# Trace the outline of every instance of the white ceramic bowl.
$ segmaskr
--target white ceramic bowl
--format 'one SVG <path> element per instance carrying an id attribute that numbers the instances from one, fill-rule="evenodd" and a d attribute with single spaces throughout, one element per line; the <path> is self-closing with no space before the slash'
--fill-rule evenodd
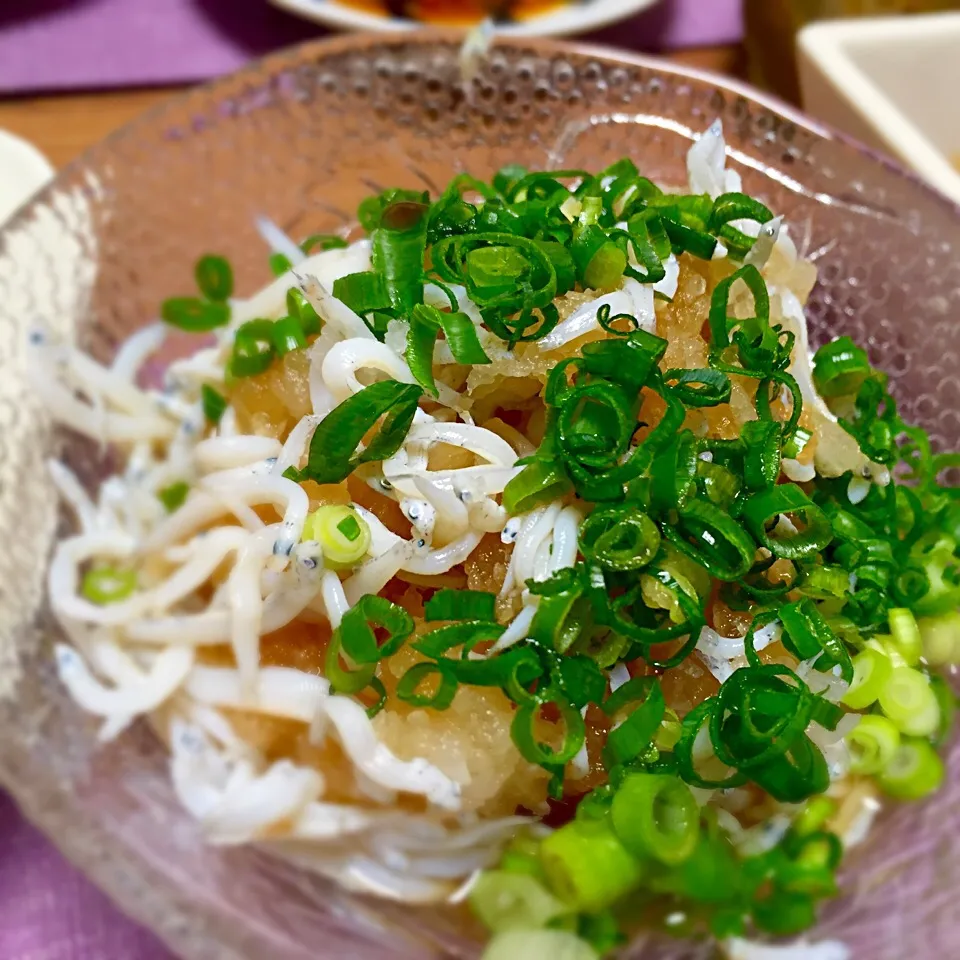
<path id="1" fill-rule="evenodd" d="M 570 2 L 549 9 L 543 13 L 520 22 L 504 24 L 496 28 L 498 33 L 517 36 L 562 36 L 595 30 L 631 16 L 655 4 L 659 0 L 570 0 Z M 337 29 L 391 31 L 421 27 L 421 23 L 363 11 L 335 0 L 269 0 L 276 6 L 296 15 Z"/>
<path id="2" fill-rule="evenodd" d="M 799 72 L 804 106 L 811 114 L 899 158 L 954 201 L 960 203 L 960 134 L 960 12 L 917 16 L 829 21 L 810 25 L 798 37 Z"/>

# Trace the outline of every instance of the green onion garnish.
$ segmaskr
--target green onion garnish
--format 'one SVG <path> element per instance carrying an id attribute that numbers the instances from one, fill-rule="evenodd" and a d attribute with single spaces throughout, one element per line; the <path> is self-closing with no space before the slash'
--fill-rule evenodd
<path id="1" fill-rule="evenodd" d="M 919 671 L 907 666 L 895 668 L 879 694 L 878 702 L 883 712 L 897 727 L 905 735 L 919 737 L 931 736 L 938 728 L 940 721 L 940 710 L 939 703 L 927 677 Z"/>
<path id="2" fill-rule="evenodd" d="M 188 332 L 207 332 L 227 324 L 230 319 L 230 307 L 222 302 L 205 301 L 195 298 L 177 297 L 165 300 L 161 306 L 161 316 L 164 322 Z"/>
<path id="3" fill-rule="evenodd" d="M 587 912 L 596 912 L 609 906 L 638 885 L 643 874 L 640 862 L 627 850 L 611 827 L 604 820 L 591 823 L 576 820 L 562 827 L 543 840 L 541 848 L 542 863 L 550 884 L 561 900 Z"/>
<path id="4" fill-rule="evenodd" d="M 278 357 L 283 357 L 288 353 L 305 348 L 307 344 L 302 325 L 298 317 L 288 316 L 273 323 L 271 335 L 274 348 Z"/>
<path id="5" fill-rule="evenodd" d="M 215 425 L 219 424 L 228 404 L 226 398 L 215 389 L 208 384 L 201 385 L 201 399 L 204 415 L 207 421 Z"/>
<path id="6" fill-rule="evenodd" d="M 885 717 L 877 715 L 868 715 L 861 718 L 858 724 L 845 738 L 845 742 L 851 754 L 851 770 L 856 773 L 865 774 L 877 774 L 888 766 L 900 745 L 900 732 L 894 724 Z"/>
<path id="7" fill-rule="evenodd" d="M 157 496 L 163 505 L 167 512 L 171 513 L 178 509 L 185 501 L 189 492 L 190 486 L 188 482 L 184 481 L 178 481 L 158 491 Z"/>
<path id="8" fill-rule="evenodd" d="M 675 865 L 689 858 L 697 844 L 700 834 L 700 809 L 689 788 L 675 776 L 636 773 L 628 775 L 616 791 L 611 809 L 611 822 L 620 840 L 628 850 L 638 857 L 645 858 L 652 857 L 664 864 Z"/>
<path id="9" fill-rule="evenodd" d="M 214 255 L 205 255 L 198 260 L 195 269 L 195 278 L 200 292 L 210 301 L 224 303 L 229 299 L 233 292 L 234 283 L 232 270 L 227 260 L 220 256 Z"/>
<path id="10" fill-rule="evenodd" d="M 304 526 L 303 539 L 318 542 L 322 548 L 325 565 L 331 569 L 345 569 L 356 565 L 368 552 L 371 541 L 371 532 L 365 520 L 349 507 L 338 505 L 323 505 L 309 515 Z"/>
<path id="11" fill-rule="evenodd" d="M 312 436 L 306 467 L 302 470 L 290 469 L 284 475 L 299 481 L 309 479 L 321 484 L 342 482 L 360 464 L 389 458 L 400 448 L 413 420 L 422 391 L 419 386 L 386 380 L 368 386 L 341 403 L 322 420 Z M 356 452 L 365 435 L 382 418 L 379 431 L 362 452 Z"/>
<path id="12" fill-rule="evenodd" d="M 495 622 L 495 609 L 496 597 L 491 593 L 481 591 L 441 589 L 425 603 L 425 617 L 426 621 L 453 620 L 486 621 Z"/>
<path id="13" fill-rule="evenodd" d="M 270 269 L 276 278 L 284 275 L 292 269 L 292 265 L 288 257 L 281 253 L 274 253 L 269 256 L 268 260 Z"/>
<path id="14" fill-rule="evenodd" d="M 937 790 L 943 782 L 944 774 L 943 762 L 929 743 L 923 740 L 907 740 L 902 742 L 879 776 L 878 782 L 885 793 L 898 800 L 918 800 Z"/>
<path id="15" fill-rule="evenodd" d="M 263 319 L 255 319 L 245 323 L 237 330 L 229 365 L 229 371 L 232 376 L 239 378 L 255 376 L 267 370 L 273 362 L 275 351 L 273 336 L 274 322 Z"/>
<path id="16" fill-rule="evenodd" d="M 95 604 L 106 605 L 122 601 L 132 595 L 137 586 L 137 576 L 135 571 L 108 565 L 98 565 L 87 571 L 83 577 L 80 589 L 81 595 Z"/>

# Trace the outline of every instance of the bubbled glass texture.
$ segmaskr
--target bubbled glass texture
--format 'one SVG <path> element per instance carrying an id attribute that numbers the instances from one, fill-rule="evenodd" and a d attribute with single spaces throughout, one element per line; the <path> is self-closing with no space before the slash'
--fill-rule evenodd
<path id="1" fill-rule="evenodd" d="M 234 262 L 242 295 L 268 280 L 264 251 L 252 223 L 265 213 L 293 236 L 336 230 L 351 222 L 359 200 L 384 186 L 438 189 L 459 170 L 486 177 L 506 162 L 596 169 L 626 154 L 654 181 L 684 182 L 684 156 L 693 136 L 718 116 L 723 122 L 732 166 L 743 175 L 745 189 L 788 218 L 802 251 L 817 261 L 821 277 L 809 307 L 813 341 L 848 332 L 889 373 L 904 414 L 929 430 L 938 448 L 955 449 L 960 432 L 960 211 L 891 165 L 744 90 L 660 62 L 538 42 L 502 42 L 466 87 L 458 71 L 456 42 L 443 36 L 373 39 L 357 36 L 298 48 L 171 102 L 85 155 L 30 205 L 0 237 L 0 581 L 0 778 L 35 822 L 130 914 L 154 928 L 186 960 L 468 957 L 476 953 L 446 916 L 350 896 L 258 849 L 210 849 L 172 796 L 162 747 L 144 727 L 98 750 L 92 725 L 58 687 L 51 662 L 52 626 L 41 597 L 52 538 L 67 526 L 43 471 L 43 458 L 59 450 L 90 484 L 109 466 L 109 455 L 52 431 L 23 381 L 22 358 L 27 325 L 39 320 L 106 360 L 120 340 L 153 316 L 162 297 L 192 289 L 192 264 L 201 252 L 219 250 Z M 844 898 L 829 906 L 817 935 L 841 937 L 868 960 L 960 956 L 960 755 L 955 749 L 950 784 L 930 802 L 892 811 L 868 849 L 853 852 L 843 876 Z M 708 957 L 709 945 L 635 944 L 625 952 L 646 957 Z"/>

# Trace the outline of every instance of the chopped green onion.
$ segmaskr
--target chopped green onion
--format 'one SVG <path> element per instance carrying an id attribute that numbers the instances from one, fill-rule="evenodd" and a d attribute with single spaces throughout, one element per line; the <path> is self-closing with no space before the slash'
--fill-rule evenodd
<path id="1" fill-rule="evenodd" d="M 581 525 L 579 532 L 579 547 L 586 557 L 604 568 L 618 571 L 635 570 L 645 566 L 654 558 L 660 546 L 660 533 L 655 523 L 643 512 L 632 506 L 599 508 L 589 515 Z"/>
<path id="2" fill-rule="evenodd" d="M 895 724 L 902 733 L 909 736 L 924 737 L 930 736 L 937 730 L 940 720 L 940 710 L 938 701 L 927 677 L 916 669 L 905 666 L 895 668 L 879 695 L 878 702 L 885 715 Z"/>
<path id="3" fill-rule="evenodd" d="M 232 270 L 228 261 L 221 256 L 213 255 L 205 255 L 199 259 L 195 267 L 195 277 L 199 290 L 208 300 L 219 303 L 224 303 L 229 299 L 233 292 L 234 283 Z"/>
<path id="4" fill-rule="evenodd" d="M 878 698 L 888 682 L 893 670 L 893 666 L 889 658 L 881 651 L 870 648 L 866 648 L 853 658 L 853 680 L 840 701 L 853 710 L 863 710 L 873 704 Z"/>
<path id="5" fill-rule="evenodd" d="M 495 936 L 487 946 L 480 960 L 516 960 L 521 957 L 525 960 L 599 960 L 598 952 L 572 932 L 556 929 L 545 929 L 541 930 L 510 930 Z"/>
<path id="6" fill-rule="evenodd" d="M 165 323 L 188 332 L 207 332 L 230 323 L 230 308 L 226 303 L 206 301 L 195 298 L 176 297 L 165 300 L 161 306 L 161 317 Z"/>
<path id="7" fill-rule="evenodd" d="M 605 909 L 637 886 L 642 878 L 642 869 L 638 860 L 627 850 L 611 827 L 603 820 L 589 822 L 575 819 L 544 839 L 541 846 L 542 863 L 551 886 L 561 899 L 577 909 L 594 912 Z"/>
<path id="8" fill-rule="evenodd" d="M 321 252 L 333 249 L 342 249 L 348 246 L 347 241 L 341 237 L 333 234 L 315 234 L 306 238 L 300 245 L 300 247 L 304 254 L 309 255 L 314 249 L 319 248 Z"/>
<path id="9" fill-rule="evenodd" d="M 743 518 L 748 528 L 759 543 L 771 551 L 775 556 L 793 560 L 811 556 L 826 547 L 833 538 L 831 523 L 823 511 L 812 502 L 798 485 L 792 484 L 779 484 L 771 489 L 754 494 L 743 506 Z M 803 528 L 794 533 L 768 529 L 782 514 L 797 515 L 802 518 Z"/>
<path id="10" fill-rule="evenodd" d="M 759 928 L 777 936 L 788 936 L 797 934 L 813 925 L 816 919 L 815 907 L 812 897 L 806 894 L 775 889 L 772 893 L 754 903 L 752 913 L 754 921 Z"/>
<path id="11" fill-rule="evenodd" d="M 286 297 L 287 311 L 288 315 L 298 319 L 304 336 L 311 336 L 319 333 L 322 324 L 318 314 L 314 308 L 306 299 L 302 291 L 294 286 L 287 291 Z"/>
<path id="12" fill-rule="evenodd" d="M 715 406 L 729 401 L 732 389 L 730 379 L 725 373 L 711 368 L 689 369 L 669 369 L 664 375 L 664 381 L 677 381 L 673 388 L 675 395 L 688 407 L 704 407 Z"/>
<path id="13" fill-rule="evenodd" d="M 227 399 L 215 389 L 206 383 L 201 386 L 201 399 L 204 415 L 207 420 L 214 425 L 218 425 L 227 407 Z"/>
<path id="14" fill-rule="evenodd" d="M 241 378 L 255 376 L 267 370 L 273 362 L 275 351 L 273 338 L 274 322 L 263 319 L 256 319 L 244 323 L 236 332 L 233 349 L 229 363 L 229 372 L 235 377 Z"/>
<path id="15" fill-rule="evenodd" d="M 798 836 L 805 836 L 821 830 L 828 820 L 835 816 L 838 809 L 837 802 L 830 797 L 820 796 L 809 799 L 791 826 L 791 831 Z"/>
<path id="16" fill-rule="evenodd" d="M 482 591 L 443 589 L 438 591 L 426 602 L 424 618 L 428 621 L 447 620 L 496 621 L 495 612 L 496 597 L 491 593 Z"/>
<path id="17" fill-rule="evenodd" d="M 511 726 L 511 736 L 522 756 L 530 762 L 548 767 L 561 766 L 573 759 L 579 751 L 585 741 L 585 725 L 581 712 L 562 696 L 551 692 L 545 695 L 548 700 L 540 702 L 526 702 L 520 705 L 514 716 Z M 559 711 L 564 727 L 564 739 L 557 749 L 537 740 L 535 731 L 537 716 L 543 702 L 552 702 Z"/>
<path id="18" fill-rule="evenodd" d="M 692 500 L 679 512 L 676 526 L 668 526 L 662 531 L 676 548 L 708 570 L 711 575 L 721 580 L 730 581 L 738 580 L 751 569 L 756 551 L 756 546 L 741 526 L 724 511 L 706 500 Z"/>
<path id="19" fill-rule="evenodd" d="M 355 312 L 363 316 L 375 311 L 388 311 L 392 309 L 392 302 L 383 277 L 376 273 L 367 271 L 343 276 L 335 280 L 333 286 L 333 294 L 337 299 L 341 300 Z"/>
<path id="20" fill-rule="evenodd" d="M 414 632 L 414 621 L 403 608 L 379 596 L 367 594 L 345 613 L 339 627 L 335 632 L 342 650 L 352 663 L 364 665 L 377 663 L 380 659 L 392 656 L 401 648 L 405 640 Z M 370 626 L 371 621 L 386 637 L 378 637 Z"/>
<path id="21" fill-rule="evenodd" d="M 936 617 L 924 617 L 918 621 L 923 647 L 924 658 L 932 665 L 951 665 L 960 661 L 960 611 L 951 611 Z"/>
<path id="22" fill-rule="evenodd" d="M 563 915 L 570 909 L 554 896 L 533 876 L 495 870 L 484 870 L 470 889 L 470 904 L 476 914 L 489 930 L 496 933 L 513 930 L 535 930 L 545 926 L 552 920 Z"/>
<path id="23" fill-rule="evenodd" d="M 383 460 L 393 456 L 402 444 L 415 415 L 422 390 L 416 385 L 383 380 L 366 387 L 342 402 L 319 423 L 311 439 L 307 465 L 303 470 L 289 469 L 284 475 L 298 481 L 309 479 L 321 484 L 342 482 L 361 463 Z M 360 454 L 356 452 L 365 435 L 383 417 L 379 431 Z"/>
<path id="24" fill-rule="evenodd" d="M 675 865 L 689 858 L 696 846 L 700 833 L 700 809 L 689 788 L 675 776 L 643 774 L 630 774 L 617 789 L 611 809 L 611 820 L 613 827 L 624 846 L 637 857 L 652 857 L 667 865 Z"/>
<path id="25" fill-rule="evenodd" d="M 851 754 L 850 768 L 852 772 L 863 774 L 876 774 L 888 766 L 900 745 L 900 732 L 888 718 L 872 714 L 862 717 L 857 725 L 845 736 L 844 740 Z"/>
<path id="26" fill-rule="evenodd" d="M 440 711 L 449 708 L 455 697 L 458 686 L 456 678 L 441 662 L 433 663 L 419 663 L 408 669 L 397 685 L 396 694 L 399 699 L 416 707 L 429 708 Z M 437 679 L 437 687 L 433 694 L 417 693 L 423 683 L 435 675 Z"/>
<path id="27" fill-rule="evenodd" d="M 770 305 L 766 285 L 758 269 L 752 265 L 745 265 L 734 273 L 718 283 L 712 294 L 709 317 L 712 345 L 715 350 L 721 350 L 730 345 L 730 327 L 734 324 L 739 324 L 745 329 L 749 328 L 752 333 L 769 328 Z M 738 280 L 742 280 L 753 295 L 755 316 L 746 320 L 740 320 L 726 315 L 731 292 L 734 285 Z"/>
<path id="28" fill-rule="evenodd" d="M 538 506 L 555 500 L 572 490 L 572 483 L 558 461 L 547 459 L 537 459 L 527 465 L 519 474 L 508 481 L 503 494 L 503 506 L 511 516 L 526 513 Z"/>
<path id="29" fill-rule="evenodd" d="M 466 314 L 460 312 L 444 313 L 432 306 L 420 304 L 414 307 L 410 317 L 406 348 L 404 356 L 414 376 L 423 387 L 436 396 L 437 390 L 433 374 L 433 355 L 437 337 L 442 329 L 455 362 L 465 364 L 485 364 L 491 362 L 481 346 L 475 325 Z"/>
<path id="30" fill-rule="evenodd" d="M 747 488 L 751 490 L 763 490 L 774 486 L 779 478 L 781 467 L 781 425 L 774 421 L 764 420 L 746 422 L 741 429 L 741 436 L 745 445 L 743 476 Z"/>
<path id="31" fill-rule="evenodd" d="M 339 629 L 334 632 L 326 651 L 324 671 L 324 675 L 331 685 L 331 692 L 339 694 L 357 694 L 373 683 L 377 667 L 377 662 L 356 665 L 348 661 L 345 667 L 344 662 L 346 656 L 342 648 L 342 637 Z"/>
<path id="32" fill-rule="evenodd" d="M 450 650 L 461 648 L 465 657 L 479 642 L 497 639 L 502 633 L 504 628 L 495 622 L 471 621 L 458 621 L 436 629 L 419 637 L 412 645 L 415 649 L 429 657 L 440 658 Z M 500 658 L 487 661 L 473 661 L 477 663 L 486 663 L 494 667 Z"/>
<path id="33" fill-rule="evenodd" d="M 305 335 L 300 321 L 296 317 L 288 316 L 275 322 L 272 331 L 272 339 L 277 355 L 281 358 L 288 353 L 303 349 L 307 344 Z"/>
<path id="34" fill-rule="evenodd" d="M 281 253 L 274 253 L 269 256 L 268 261 L 271 272 L 277 277 L 282 276 L 292 269 L 292 264 L 288 257 Z"/>
<path id="35" fill-rule="evenodd" d="M 764 225 L 774 218 L 772 212 L 760 202 L 742 193 L 725 193 L 716 198 L 709 220 L 709 229 L 718 235 L 728 249 L 730 256 L 735 259 L 742 260 L 753 246 L 756 239 L 749 236 L 731 225 L 731 221 L 750 220 Z"/>
<path id="36" fill-rule="evenodd" d="M 132 595 L 137 586 L 137 576 L 135 571 L 108 565 L 99 565 L 92 568 L 84 574 L 79 592 L 83 597 L 95 604 L 104 605 L 120 602 Z"/>
<path id="37" fill-rule="evenodd" d="M 811 439 L 813 435 L 810 431 L 802 428 L 795 428 L 785 441 L 782 450 L 782 454 L 784 458 L 795 459 L 799 457 Z"/>
<path id="38" fill-rule="evenodd" d="M 614 243 L 608 240 L 599 249 L 590 260 L 584 271 L 583 277 L 585 288 L 603 291 L 612 290 L 618 287 L 627 265 L 627 255 Z"/>
<path id="39" fill-rule="evenodd" d="M 878 777 L 878 781 L 885 794 L 899 800 L 919 800 L 940 788 L 944 778 L 944 768 L 942 760 L 931 745 L 924 740 L 907 740 L 902 742 L 890 761 Z"/>
<path id="40" fill-rule="evenodd" d="M 620 713 L 628 706 L 634 706 L 630 713 L 611 728 L 604 749 L 604 760 L 608 768 L 618 764 L 625 764 L 639 756 L 649 747 L 663 720 L 665 713 L 665 703 L 662 691 L 655 677 L 637 677 L 627 681 L 603 703 L 603 710 L 616 721 Z"/>
<path id="41" fill-rule="evenodd" d="M 158 491 L 157 496 L 169 514 L 178 509 L 185 501 L 189 492 L 190 486 L 188 482 L 184 481 L 178 481 Z"/>
<path id="42" fill-rule="evenodd" d="M 370 548 L 371 532 L 368 523 L 348 506 L 328 504 L 321 506 L 309 515 L 304 525 L 303 536 L 304 541 L 315 541 L 319 543 L 323 551 L 325 565 L 330 569 L 338 570 L 353 567 L 364 557 Z"/>
<path id="43" fill-rule="evenodd" d="M 947 739 L 951 732 L 958 704 L 958 699 L 951 686 L 942 676 L 935 674 L 930 677 L 931 687 L 936 698 L 940 709 L 940 719 L 937 730 L 932 734 L 930 739 L 935 746 L 939 746 Z"/>
<path id="44" fill-rule="evenodd" d="M 866 352 L 855 344 L 849 336 L 842 336 L 821 347 L 815 354 L 813 376 L 815 385 L 820 395 L 825 398 L 852 395 L 857 393 L 871 371 L 869 362 Z"/>
<path id="45" fill-rule="evenodd" d="M 383 279 L 393 309 L 399 316 L 409 316 L 410 312 L 423 299 L 423 274 L 426 245 L 428 204 L 418 201 L 399 199 L 382 208 L 379 225 L 372 232 L 371 258 L 374 269 Z"/>
<path id="46" fill-rule="evenodd" d="M 909 666 L 913 666 L 917 664 L 923 651 L 923 645 L 921 633 L 915 617 L 909 609 L 901 608 L 892 608 L 887 612 L 892 640 L 905 663 Z"/>
<path id="47" fill-rule="evenodd" d="M 814 603 L 806 597 L 780 607 L 779 614 L 785 630 L 784 645 L 802 661 L 825 654 L 825 659 L 817 663 L 822 671 L 830 665 L 839 665 L 842 679 L 849 683 L 853 682 L 854 672 L 850 656 L 842 641 L 833 631 Z"/>

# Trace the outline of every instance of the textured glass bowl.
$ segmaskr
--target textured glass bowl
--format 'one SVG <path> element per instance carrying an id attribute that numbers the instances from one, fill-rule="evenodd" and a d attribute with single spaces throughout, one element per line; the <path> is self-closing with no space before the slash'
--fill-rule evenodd
<path id="1" fill-rule="evenodd" d="M 119 340 L 153 315 L 163 296 L 192 289 L 192 263 L 201 252 L 219 250 L 233 260 L 244 295 L 268 279 L 265 252 L 253 226 L 256 214 L 268 214 L 293 236 L 334 230 L 351 221 L 358 201 L 372 190 L 394 185 L 435 189 L 461 169 L 487 177 L 503 164 L 598 168 L 627 153 L 654 180 L 681 182 L 690 139 L 718 116 L 724 123 L 732 165 L 743 174 L 745 189 L 787 216 L 803 249 L 817 260 L 821 277 L 809 308 L 813 340 L 848 332 L 868 348 L 873 361 L 891 373 L 904 414 L 930 430 L 937 446 L 954 448 L 960 438 L 960 211 L 893 165 L 734 85 L 654 60 L 538 42 L 501 42 L 468 90 L 462 89 L 453 37 L 419 35 L 394 38 L 348 37 L 295 49 L 174 101 L 113 137 L 69 168 L 0 235 L 0 668 L 0 779 L 36 823 L 129 913 L 154 929 L 187 960 L 469 957 L 473 949 L 442 916 L 348 896 L 256 849 L 209 849 L 171 794 L 163 749 L 145 726 L 105 749 L 96 749 L 92 726 L 57 684 L 49 652 L 56 633 L 45 612 L 42 585 L 52 539 L 64 526 L 42 460 L 59 449 L 91 484 L 109 461 L 98 449 L 54 433 L 21 379 L 26 326 L 38 318 L 106 360 Z M 892 811 L 867 850 L 854 852 L 844 875 L 845 897 L 828 908 L 818 935 L 841 937 L 855 945 L 855 957 L 879 960 L 956 955 L 960 934 L 960 756 L 956 749 L 950 785 L 930 803 Z M 709 945 L 667 946 L 647 956 L 707 957 Z"/>

